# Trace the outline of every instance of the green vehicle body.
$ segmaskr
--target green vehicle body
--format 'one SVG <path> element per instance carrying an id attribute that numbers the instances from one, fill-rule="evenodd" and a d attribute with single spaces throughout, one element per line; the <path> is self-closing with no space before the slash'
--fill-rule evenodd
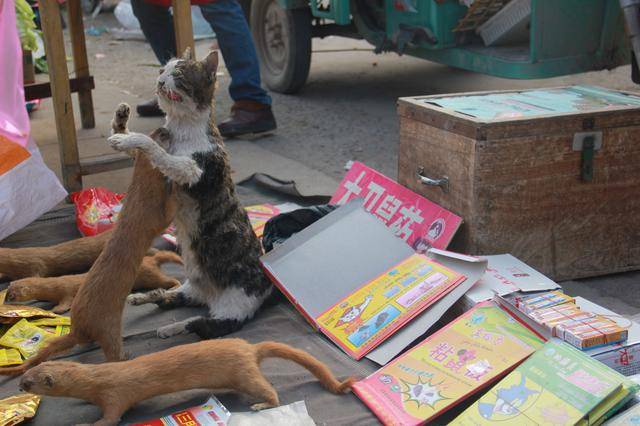
<path id="1" fill-rule="evenodd" d="M 384 29 L 373 30 L 364 25 L 350 0 L 293 0 L 277 0 L 281 7 L 288 9 L 310 8 L 312 16 L 335 26 L 351 26 L 363 38 L 376 47 L 378 51 L 389 50 L 468 70 L 506 78 L 523 79 L 545 78 L 603 69 L 610 69 L 629 62 L 630 54 L 619 0 L 531 0 L 530 38 L 528 44 L 508 47 L 486 47 L 477 43 L 463 44 L 459 33 L 452 31 L 467 10 L 458 0 L 384 0 Z M 429 41 L 412 42 L 401 46 L 394 42 L 403 29 L 408 27 L 423 29 L 434 37 Z M 396 7 L 398 2 L 409 5 L 409 11 Z"/>

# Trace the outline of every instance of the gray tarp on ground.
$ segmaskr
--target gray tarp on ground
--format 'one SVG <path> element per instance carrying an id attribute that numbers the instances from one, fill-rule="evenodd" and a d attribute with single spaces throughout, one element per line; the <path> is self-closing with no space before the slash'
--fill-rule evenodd
<path id="1" fill-rule="evenodd" d="M 318 333 L 286 302 L 265 309 L 239 332 L 232 335 L 253 342 L 272 340 L 283 342 L 308 351 L 327 364 L 338 377 L 352 375 L 365 376 L 376 370 L 376 365 L 367 360 L 355 362 Z M 352 394 L 336 396 L 325 391 L 313 376 L 301 367 L 285 360 L 265 360 L 262 370 L 277 390 L 283 405 L 304 399 L 307 405 L 309 413 L 318 424 L 339 425 L 361 425 L 378 424 L 374 415 Z M 184 335 L 162 340 L 156 337 L 155 330 L 159 327 L 204 312 L 204 308 L 185 308 L 163 311 L 151 305 L 137 307 L 127 306 L 124 315 L 125 350 L 133 356 L 159 351 L 176 345 L 198 341 L 197 335 Z M 78 237 L 71 209 L 65 209 L 53 214 L 4 241 L 0 245 L 8 247 L 43 245 L 49 245 Z M 51 426 L 93 422 L 100 418 L 100 409 L 81 400 L 44 397 L 36 418 L 30 424 Z M 128 412 L 122 420 L 126 423 L 152 418 L 204 402 L 212 392 L 204 390 L 200 391 L 188 391 L 154 398 L 137 405 Z M 239 187 L 238 191 L 245 205 L 264 202 L 292 201 L 283 198 L 274 193 Z M 250 402 L 246 397 L 230 393 L 224 394 L 216 393 L 223 404 L 232 411 L 248 411 Z M 63 359 L 91 363 L 103 362 L 103 354 L 93 347 L 82 350 L 77 350 Z M 0 399 L 18 393 L 18 379 L 5 379 L 0 386 Z M 176 265 L 166 265 L 166 271 L 182 279 L 182 270 Z"/>

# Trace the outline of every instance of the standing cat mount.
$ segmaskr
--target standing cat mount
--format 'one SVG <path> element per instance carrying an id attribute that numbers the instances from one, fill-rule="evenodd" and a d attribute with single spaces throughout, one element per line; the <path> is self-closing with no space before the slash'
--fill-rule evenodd
<path id="1" fill-rule="evenodd" d="M 581 180 L 585 182 L 589 182 L 593 181 L 593 163 L 596 152 L 602 148 L 603 135 L 601 130 L 596 132 L 581 132 L 574 135 L 572 147 L 573 151 L 582 151 L 581 160 Z"/>

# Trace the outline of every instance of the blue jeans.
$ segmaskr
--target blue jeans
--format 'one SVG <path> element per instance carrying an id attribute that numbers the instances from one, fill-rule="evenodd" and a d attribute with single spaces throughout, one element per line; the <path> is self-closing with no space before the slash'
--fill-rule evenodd
<path id="1" fill-rule="evenodd" d="M 220 49 L 231 77 L 231 83 L 229 87 L 230 96 L 234 101 L 249 100 L 271 105 L 271 98 L 261 86 L 259 64 L 249 27 L 240 4 L 235 0 L 217 0 L 211 3 L 199 6 L 204 17 L 208 21 L 216 35 Z M 143 0 L 131 0 L 132 10 L 140 23 L 142 31 L 149 42 L 159 62 L 163 65 L 176 56 L 175 47 L 175 37 L 172 16 L 167 8 L 147 3 Z"/>

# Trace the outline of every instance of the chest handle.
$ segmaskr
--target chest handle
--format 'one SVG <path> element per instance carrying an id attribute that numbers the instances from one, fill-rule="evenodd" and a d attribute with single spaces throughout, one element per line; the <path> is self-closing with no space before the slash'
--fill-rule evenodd
<path id="1" fill-rule="evenodd" d="M 445 194 L 449 192 L 449 181 L 448 177 L 444 176 L 440 178 L 432 178 L 424 175 L 424 167 L 420 166 L 416 172 L 417 176 L 422 184 L 432 186 L 440 186 L 442 190 Z"/>

